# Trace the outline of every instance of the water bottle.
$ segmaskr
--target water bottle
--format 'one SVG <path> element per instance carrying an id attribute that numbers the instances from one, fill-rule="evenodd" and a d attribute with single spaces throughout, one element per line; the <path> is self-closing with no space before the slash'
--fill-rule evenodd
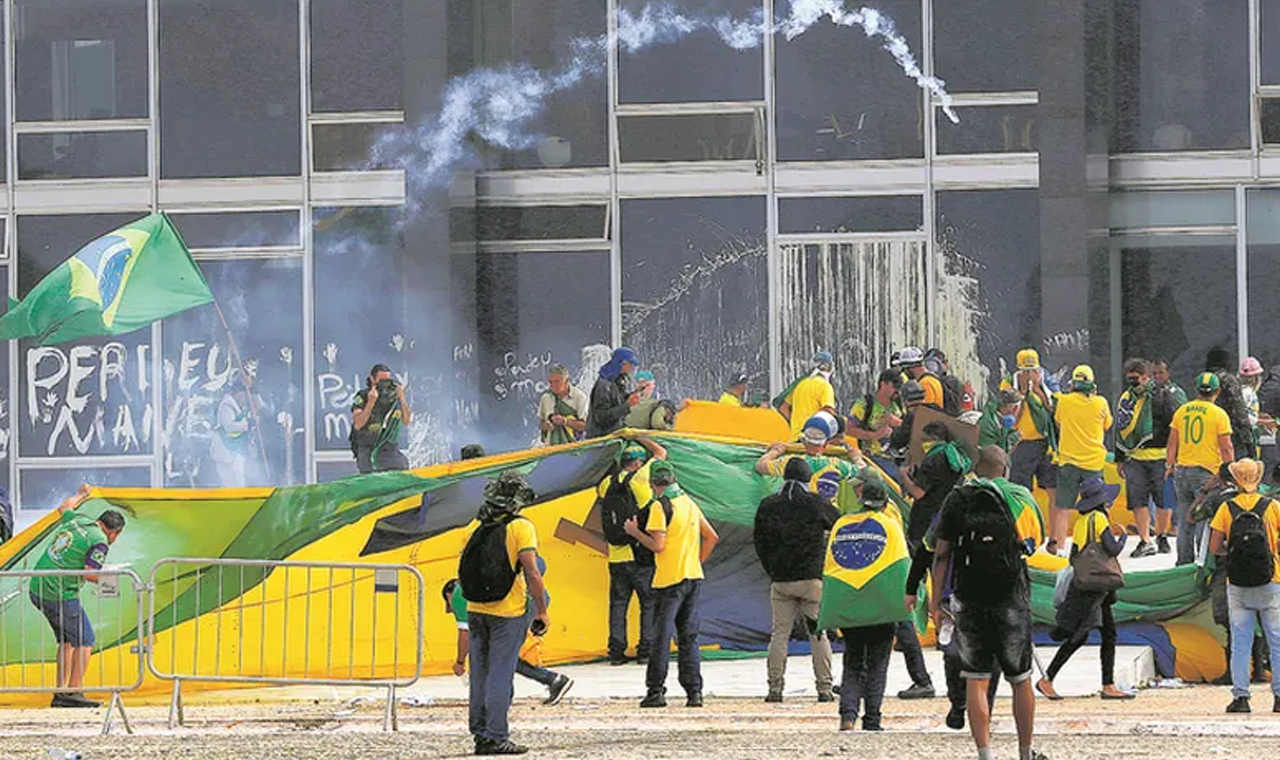
<path id="1" fill-rule="evenodd" d="M 47 751 L 47 756 L 53 760 L 82 760 L 82 754 L 78 751 L 59 748 L 49 748 Z"/>
<path id="2" fill-rule="evenodd" d="M 938 633 L 937 639 L 940 647 L 948 647 L 951 643 L 954 632 L 954 623 L 950 617 L 944 614 Z"/>

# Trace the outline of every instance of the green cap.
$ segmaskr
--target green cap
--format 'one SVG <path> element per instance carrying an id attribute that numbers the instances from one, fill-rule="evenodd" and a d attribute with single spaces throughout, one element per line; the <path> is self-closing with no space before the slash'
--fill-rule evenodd
<path id="1" fill-rule="evenodd" d="M 650 467 L 650 483 L 655 486 L 660 485 L 670 485 L 676 481 L 674 469 L 670 463 L 664 460 L 655 460 Z"/>
<path id="2" fill-rule="evenodd" d="M 1199 391 L 1203 393 L 1211 393 L 1219 391 L 1220 387 L 1220 381 L 1217 375 L 1211 372 L 1204 372 L 1197 376 L 1196 382 L 1196 386 Z"/>

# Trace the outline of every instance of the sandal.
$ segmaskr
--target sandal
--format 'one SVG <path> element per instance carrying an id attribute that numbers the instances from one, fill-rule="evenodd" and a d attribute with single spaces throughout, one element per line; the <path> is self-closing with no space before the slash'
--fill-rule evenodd
<path id="1" fill-rule="evenodd" d="M 1052 681 L 1046 678 L 1041 678 L 1035 685 L 1035 690 L 1051 701 L 1062 701 L 1064 698 L 1055 691 Z"/>
<path id="2" fill-rule="evenodd" d="M 1101 700 L 1131 700 L 1136 698 L 1136 694 L 1119 690 L 1118 688 L 1110 692 L 1104 688 L 1100 693 Z"/>

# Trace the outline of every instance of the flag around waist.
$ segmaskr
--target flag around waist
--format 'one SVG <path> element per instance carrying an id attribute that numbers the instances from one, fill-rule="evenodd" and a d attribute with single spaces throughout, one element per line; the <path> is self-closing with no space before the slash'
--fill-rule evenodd
<path id="1" fill-rule="evenodd" d="M 908 615 L 903 606 L 904 589 L 910 563 L 903 525 L 892 513 L 865 511 L 841 517 L 832 529 L 825 560 L 823 588 L 818 625 L 823 630 L 866 626 L 908 620 Z"/>

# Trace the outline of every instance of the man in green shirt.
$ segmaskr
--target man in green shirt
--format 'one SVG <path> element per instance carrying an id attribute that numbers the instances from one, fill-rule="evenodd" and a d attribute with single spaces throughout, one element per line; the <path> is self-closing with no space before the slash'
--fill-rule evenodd
<path id="1" fill-rule="evenodd" d="M 29 590 L 31 601 L 47 618 L 59 646 L 57 656 L 57 687 L 62 690 L 54 694 L 52 707 L 99 707 L 99 703 L 85 698 L 81 692 L 95 638 L 91 624 L 79 600 L 80 591 L 85 581 L 98 583 L 98 576 L 92 572 L 78 575 L 48 575 L 32 577 Z M 124 517 L 115 510 L 106 510 L 96 519 L 74 512 L 89 496 L 91 487 L 83 484 L 76 495 L 66 500 L 58 507 L 59 521 L 52 527 L 52 537 L 35 566 L 34 570 L 97 571 L 104 567 L 109 545 L 117 539 L 124 527 Z"/>

